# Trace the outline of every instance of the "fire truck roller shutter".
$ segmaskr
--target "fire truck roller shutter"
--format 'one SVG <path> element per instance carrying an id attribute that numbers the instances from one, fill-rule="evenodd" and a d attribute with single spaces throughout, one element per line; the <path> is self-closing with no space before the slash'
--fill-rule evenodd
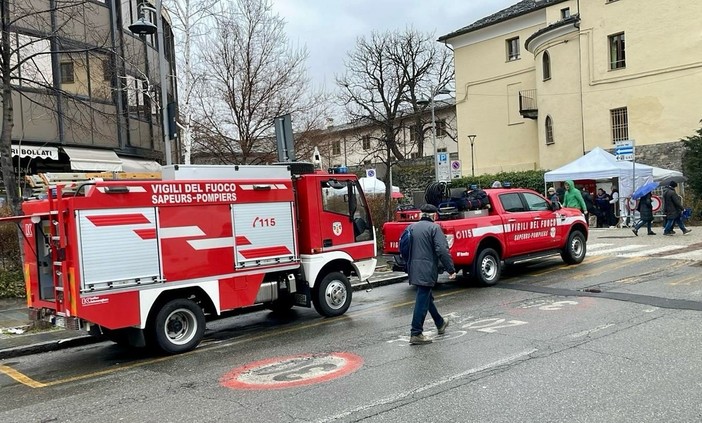
<path id="1" fill-rule="evenodd" d="M 156 212 L 154 207 L 138 208 L 83 210 L 77 212 L 79 227 L 78 235 L 80 248 L 81 282 L 81 290 L 92 289 L 96 290 L 154 283 L 160 278 L 159 255 L 156 237 Z"/>

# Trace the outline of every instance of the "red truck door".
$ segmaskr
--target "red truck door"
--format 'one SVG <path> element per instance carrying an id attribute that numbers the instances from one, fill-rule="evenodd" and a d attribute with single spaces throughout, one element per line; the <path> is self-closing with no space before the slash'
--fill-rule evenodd
<path id="1" fill-rule="evenodd" d="M 533 234 L 534 250 L 541 250 L 554 248 L 560 245 L 563 235 L 563 225 L 558 225 L 556 213 L 550 210 L 549 203 L 545 198 L 530 192 L 524 192 L 523 195 L 528 208 L 532 213 L 534 224 Z"/>
<path id="2" fill-rule="evenodd" d="M 519 192 L 511 192 L 499 194 L 498 198 L 505 212 L 502 216 L 505 238 L 506 256 L 514 256 L 524 254 L 533 251 L 533 243 L 530 238 L 536 215 L 528 209 Z"/>

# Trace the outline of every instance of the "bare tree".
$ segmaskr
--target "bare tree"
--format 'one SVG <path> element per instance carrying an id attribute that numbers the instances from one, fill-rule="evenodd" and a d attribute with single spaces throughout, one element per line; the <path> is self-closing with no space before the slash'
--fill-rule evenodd
<path id="1" fill-rule="evenodd" d="M 181 143 L 183 150 L 183 160 L 185 164 L 190 164 L 192 147 L 193 131 L 193 118 L 195 111 L 193 107 L 193 101 L 197 96 L 199 87 L 204 76 L 204 71 L 198 56 L 193 51 L 193 44 L 199 41 L 208 33 L 209 25 L 214 24 L 216 17 L 215 13 L 219 4 L 219 0 L 164 0 L 165 7 L 173 19 L 173 27 L 176 38 L 176 54 L 178 66 L 179 120 L 182 131 L 182 138 Z"/>
<path id="2" fill-rule="evenodd" d="M 322 127 L 324 112 L 318 108 L 323 102 L 323 94 L 311 93 L 304 66 L 307 55 L 306 49 L 290 47 L 284 31 L 285 20 L 272 12 L 270 0 L 239 0 L 222 3 L 222 11 L 218 13 L 217 24 L 201 49 L 203 62 L 209 71 L 200 98 L 203 116 L 198 123 L 198 142 L 200 151 L 216 156 L 220 162 L 245 164 L 267 162 L 275 159 L 274 117 L 291 114 L 297 133 L 309 133 L 309 127 Z M 303 121 L 307 124 L 302 129 L 298 123 Z"/>
<path id="3" fill-rule="evenodd" d="M 424 34 L 408 27 L 405 31 L 373 32 L 368 39 L 361 37 L 357 40 L 355 50 L 348 53 L 345 74 L 337 77 L 337 84 L 340 88 L 339 101 L 344 104 L 350 120 L 366 119 L 374 127 L 378 128 L 379 137 L 376 157 L 390 170 L 394 163 L 405 158 L 405 154 L 398 144 L 398 133 L 406 129 L 404 122 L 413 122 L 409 129 L 415 131 L 415 140 L 418 152 L 423 152 L 423 142 L 426 132 L 424 118 L 428 101 L 452 81 L 454 76 L 451 53 L 433 41 L 433 34 Z M 392 189 L 389 179 L 390 171 L 385 174 L 386 191 L 385 200 L 389 204 Z"/>
<path id="4" fill-rule="evenodd" d="M 13 169 L 11 146 L 14 123 L 14 99 L 20 97 L 34 107 L 44 109 L 48 119 L 55 119 L 59 114 L 72 121 L 72 127 L 77 131 L 99 131 L 99 125 L 94 125 L 94 113 L 110 115 L 91 101 L 91 97 L 83 94 L 91 82 L 89 68 L 91 62 L 103 64 L 110 56 L 104 46 L 109 46 L 109 27 L 96 22 L 89 31 L 83 17 L 97 13 L 95 4 L 88 0 L 54 0 L 43 2 L 17 0 L 0 2 L 0 84 L 2 103 L 2 121 L 0 131 L 0 165 L 7 198 L 12 212 L 17 215 L 21 214 L 18 181 Z M 90 81 L 61 81 L 61 70 L 55 71 L 53 62 L 59 61 L 59 57 L 70 57 L 72 66 L 85 73 Z M 111 87 L 94 83 L 93 91 L 107 97 L 111 96 Z M 80 40 L 66 41 L 74 37 Z"/>

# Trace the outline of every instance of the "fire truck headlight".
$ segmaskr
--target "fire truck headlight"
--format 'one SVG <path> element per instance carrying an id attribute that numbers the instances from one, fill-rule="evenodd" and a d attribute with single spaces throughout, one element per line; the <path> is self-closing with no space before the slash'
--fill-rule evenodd
<path id="1" fill-rule="evenodd" d="M 454 235 L 452 234 L 447 234 L 446 237 L 448 242 L 448 246 L 450 250 L 451 249 L 453 245 L 454 241 Z"/>

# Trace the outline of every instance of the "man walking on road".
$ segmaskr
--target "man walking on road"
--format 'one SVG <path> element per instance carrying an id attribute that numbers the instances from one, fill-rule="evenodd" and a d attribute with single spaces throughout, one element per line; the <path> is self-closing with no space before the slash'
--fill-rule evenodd
<path id="1" fill-rule="evenodd" d="M 680 196 L 676 193 L 675 189 L 677 185 L 676 181 L 671 181 L 668 186 L 664 188 L 664 192 L 663 196 L 664 202 L 664 210 L 667 220 L 664 229 L 664 235 L 670 236 L 674 234 L 673 226 L 674 227 L 676 223 L 684 234 L 691 232 L 691 230 L 687 229 L 682 221 L 682 216 L 683 208 Z"/>
<path id="2" fill-rule="evenodd" d="M 444 334 L 449 322 L 448 318 L 443 318 L 439 313 L 435 305 L 432 290 L 438 280 L 439 268 L 439 261 L 449 274 L 449 279 L 456 279 L 456 271 L 448 250 L 447 240 L 439 225 L 433 222 L 437 216 L 438 209 L 430 204 L 426 204 L 421 207 L 421 220 L 411 225 L 411 258 L 407 266 L 409 279 L 409 283 L 417 287 L 416 298 L 410 334 L 410 344 L 419 345 L 431 343 L 432 339 L 423 335 L 423 326 L 428 311 L 431 316 L 440 335 Z"/>

